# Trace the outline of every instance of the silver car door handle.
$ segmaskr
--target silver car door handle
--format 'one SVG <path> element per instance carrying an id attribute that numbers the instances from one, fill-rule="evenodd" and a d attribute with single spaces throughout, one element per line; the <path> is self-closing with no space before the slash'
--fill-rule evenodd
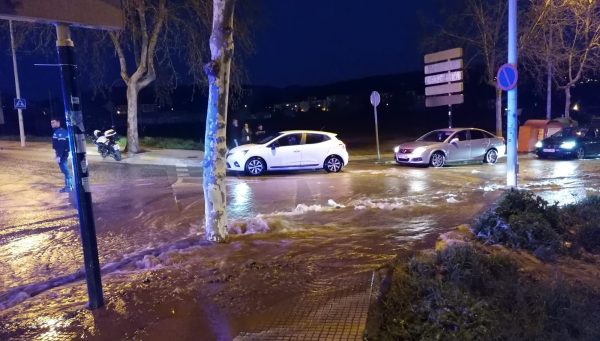
<path id="1" fill-rule="evenodd" d="M 294 152 L 300 152 L 300 150 L 294 150 Z"/>

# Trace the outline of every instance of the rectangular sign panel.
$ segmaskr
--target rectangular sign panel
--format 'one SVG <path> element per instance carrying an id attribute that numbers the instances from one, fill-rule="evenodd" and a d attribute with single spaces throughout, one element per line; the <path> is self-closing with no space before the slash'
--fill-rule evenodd
<path id="1" fill-rule="evenodd" d="M 425 64 L 435 63 L 436 62 L 459 58 L 463 56 L 463 52 L 462 48 L 456 48 L 452 49 L 429 54 L 424 55 L 424 60 Z"/>
<path id="2" fill-rule="evenodd" d="M 464 98 L 463 94 L 459 94 L 455 95 L 445 96 L 440 96 L 426 97 L 426 107 L 431 107 L 444 106 L 456 104 L 460 104 L 464 102 Z"/>
<path id="3" fill-rule="evenodd" d="M 462 59 L 458 59 L 456 60 L 452 60 L 445 62 L 437 63 L 435 64 L 425 65 L 424 70 L 425 75 L 430 74 L 444 72 L 453 70 L 462 69 L 463 67 L 463 61 Z"/>
<path id="4" fill-rule="evenodd" d="M 461 71 L 454 71 L 450 72 L 433 75 L 427 76 L 425 78 L 425 85 L 430 85 L 444 83 L 448 83 L 457 81 L 461 81 L 463 78 L 463 72 Z"/>
<path id="5" fill-rule="evenodd" d="M 0 0 L 0 19 L 48 23 L 52 24 L 57 22 L 92 28 L 97 28 L 109 30 L 117 30 L 123 28 L 123 14 L 121 6 L 121 0 Z"/>
<path id="6" fill-rule="evenodd" d="M 425 95 L 428 96 L 439 95 L 443 94 L 458 93 L 463 91 L 463 82 L 459 82 L 457 83 L 453 83 L 434 86 L 426 87 L 425 90 Z"/>

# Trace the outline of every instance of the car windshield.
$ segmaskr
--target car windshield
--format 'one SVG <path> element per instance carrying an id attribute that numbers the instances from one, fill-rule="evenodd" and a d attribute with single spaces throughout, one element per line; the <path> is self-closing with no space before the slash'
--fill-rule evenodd
<path id="1" fill-rule="evenodd" d="M 417 141 L 438 142 L 442 142 L 446 140 L 449 136 L 453 134 L 453 131 L 449 130 L 437 130 L 426 134 L 419 138 Z"/>
<path id="2" fill-rule="evenodd" d="M 565 137 L 572 137 L 585 136 L 587 130 L 582 128 L 578 128 L 566 127 L 568 128 L 564 128 L 553 135 L 551 136 L 560 138 Z"/>
<path id="3" fill-rule="evenodd" d="M 281 133 L 280 133 L 276 135 L 271 135 L 264 138 L 258 141 L 257 144 L 266 144 L 268 142 L 281 135 Z"/>

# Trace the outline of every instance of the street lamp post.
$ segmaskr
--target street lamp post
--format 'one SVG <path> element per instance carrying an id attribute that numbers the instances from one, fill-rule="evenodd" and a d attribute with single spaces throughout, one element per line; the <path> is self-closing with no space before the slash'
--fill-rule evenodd
<path id="1" fill-rule="evenodd" d="M 507 123 L 507 187 L 512 188 L 517 187 L 518 159 L 517 154 L 517 86 L 507 92 L 507 106 L 508 110 Z M 517 9 L 516 0 L 508 0 L 508 63 L 513 65 L 516 69 L 517 65 Z"/>
<path id="2" fill-rule="evenodd" d="M 21 99 L 19 78 L 17 61 L 16 56 L 14 39 L 13 28 L 12 20 L 9 20 L 9 26 L 11 45 L 12 53 L 13 69 L 15 81 L 16 95 L 17 99 Z M 25 138 L 23 118 L 23 113 L 21 108 L 18 108 L 18 117 L 21 147 L 25 147 Z"/>

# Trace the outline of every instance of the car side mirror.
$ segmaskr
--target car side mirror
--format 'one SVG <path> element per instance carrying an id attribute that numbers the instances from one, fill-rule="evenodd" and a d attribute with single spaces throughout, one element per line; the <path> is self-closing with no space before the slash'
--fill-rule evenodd
<path id="1" fill-rule="evenodd" d="M 273 150 L 275 150 L 277 146 L 274 142 L 273 144 L 270 145 L 270 148 Z"/>
<path id="2" fill-rule="evenodd" d="M 457 143 L 458 141 L 459 143 L 459 138 L 455 138 L 451 139 L 450 143 L 453 144 Z"/>

